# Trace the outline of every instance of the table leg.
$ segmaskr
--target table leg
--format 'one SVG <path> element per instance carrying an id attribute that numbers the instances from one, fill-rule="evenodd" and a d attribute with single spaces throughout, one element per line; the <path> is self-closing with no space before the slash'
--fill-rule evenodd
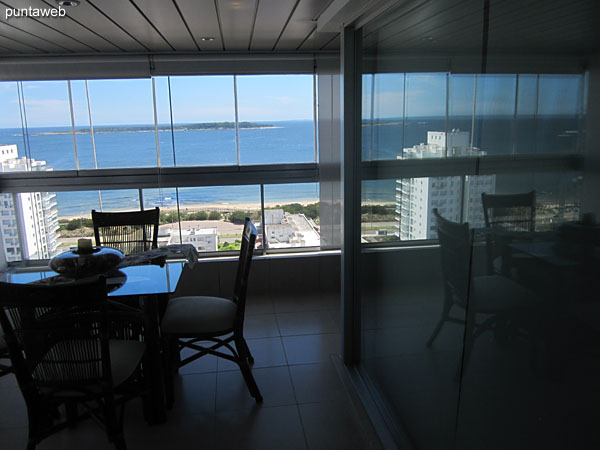
<path id="1" fill-rule="evenodd" d="M 166 419 L 165 382 L 163 368 L 160 340 L 159 304 L 165 301 L 165 296 L 168 300 L 168 295 L 153 295 L 143 297 L 144 307 L 145 313 L 148 318 L 148 327 L 146 339 L 147 351 L 146 359 L 144 363 L 146 375 L 149 386 L 150 392 L 144 401 L 144 412 L 147 422 L 151 424 L 157 424 L 164 423 Z"/>

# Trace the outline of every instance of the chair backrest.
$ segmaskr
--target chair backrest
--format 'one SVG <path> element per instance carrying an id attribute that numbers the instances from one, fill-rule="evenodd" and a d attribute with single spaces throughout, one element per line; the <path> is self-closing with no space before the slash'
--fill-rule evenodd
<path id="1" fill-rule="evenodd" d="M 460 224 L 449 221 L 441 216 L 436 207 L 433 211 L 437 227 L 438 238 L 440 243 L 440 247 L 442 268 L 445 286 L 453 296 L 453 300 L 460 305 L 465 307 L 468 298 L 470 281 L 471 249 L 471 237 L 468 223 Z"/>
<path id="2" fill-rule="evenodd" d="M 256 228 L 250 219 L 246 216 L 242 236 L 240 253 L 235 281 L 233 301 L 238 305 L 237 311 L 238 317 L 243 319 L 245 308 L 246 296 L 249 272 L 252 260 L 253 253 L 258 233 Z"/>
<path id="3" fill-rule="evenodd" d="M 106 280 L 102 277 L 85 281 L 77 281 L 55 285 L 15 284 L 0 282 L 0 319 L 16 376 L 24 395 L 39 393 L 42 388 L 53 391 L 67 390 L 71 391 L 86 390 L 90 385 L 99 386 L 108 389 L 112 387 L 111 368 L 108 339 L 108 320 Z"/>
<path id="4" fill-rule="evenodd" d="M 143 252 L 157 247 L 159 220 L 160 212 L 158 207 L 153 209 L 141 211 L 119 212 L 98 212 L 92 209 L 92 216 L 96 245 L 106 246 L 116 248 L 126 255 Z"/>
<path id="5" fill-rule="evenodd" d="M 0 360 L 8 359 L 9 357 L 8 347 L 4 338 L 4 332 L 0 323 Z M 8 374 L 12 372 L 12 368 L 11 366 L 0 363 L 0 377 Z"/>
<path id="6" fill-rule="evenodd" d="M 500 195 L 482 193 L 482 202 L 486 227 L 491 228 L 499 228 L 512 231 L 524 231 L 533 232 L 535 227 L 535 211 L 536 197 L 535 190 L 527 193 Z"/>

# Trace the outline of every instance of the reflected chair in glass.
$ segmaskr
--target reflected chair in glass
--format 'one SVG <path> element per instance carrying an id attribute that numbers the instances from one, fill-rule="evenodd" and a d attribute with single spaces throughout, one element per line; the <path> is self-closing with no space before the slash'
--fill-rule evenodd
<path id="1" fill-rule="evenodd" d="M 508 243 L 523 239 L 527 240 L 531 239 L 531 235 L 535 230 L 535 218 L 536 192 L 534 190 L 528 193 L 510 194 L 503 195 L 482 193 L 482 203 L 486 228 L 490 231 L 486 235 L 486 240 L 488 256 L 488 274 L 497 273 L 509 274 L 511 267 L 511 256 L 508 252 Z"/>
<path id="2" fill-rule="evenodd" d="M 68 426 L 74 427 L 79 420 L 93 415 L 104 425 L 109 439 L 118 450 L 126 450 L 122 421 L 125 401 L 148 392 L 140 365 L 147 346 L 137 339 L 111 339 L 111 329 L 132 329 L 134 321 L 143 324 L 143 319 L 138 313 L 109 311 L 105 277 L 53 285 L 0 283 L 0 317 L 15 374 L 27 408 L 29 429 L 27 449 L 33 449 L 46 437 Z M 67 419 L 60 420 L 59 409 L 64 403 Z"/>
<path id="3" fill-rule="evenodd" d="M 9 360 L 9 356 L 8 347 L 5 340 L 3 331 L 0 325 L 0 360 Z M 12 366 L 0 363 L 0 377 L 12 373 Z"/>
<path id="4" fill-rule="evenodd" d="M 431 348 L 445 322 L 457 323 L 466 326 L 462 367 L 466 368 L 471 352 L 474 340 L 484 332 L 490 330 L 497 332 L 506 330 L 507 324 L 512 324 L 516 330 L 522 325 L 526 326 L 531 317 L 532 309 L 538 303 L 535 294 L 504 275 L 494 275 L 472 276 L 472 238 L 468 223 L 459 224 L 443 219 L 436 208 L 433 211 L 436 223 L 440 249 L 444 288 L 444 298 L 442 314 L 426 345 Z M 464 318 L 450 316 L 453 305 L 464 310 Z"/>
<path id="5" fill-rule="evenodd" d="M 262 402 L 262 396 L 252 374 L 250 366 L 254 361 L 243 335 L 243 329 L 248 278 L 254 248 L 258 232 L 250 219 L 246 218 L 243 230 L 241 246 L 232 300 L 217 297 L 197 296 L 190 296 L 174 298 L 169 301 L 160 327 L 165 340 L 167 370 L 167 403 L 173 404 L 173 374 L 181 367 L 203 356 L 210 354 L 235 362 L 239 367 L 251 395 L 258 402 Z M 181 352 L 184 348 L 197 352 L 181 360 Z M 217 350 L 224 347 L 230 352 L 226 353 Z M 198 343 L 209 343 L 204 345 Z"/>
<path id="6" fill-rule="evenodd" d="M 108 246 L 121 251 L 126 255 L 138 253 L 158 247 L 158 233 L 160 212 L 158 207 L 153 209 L 141 211 L 117 212 L 98 212 L 92 209 L 92 219 L 96 245 Z"/>

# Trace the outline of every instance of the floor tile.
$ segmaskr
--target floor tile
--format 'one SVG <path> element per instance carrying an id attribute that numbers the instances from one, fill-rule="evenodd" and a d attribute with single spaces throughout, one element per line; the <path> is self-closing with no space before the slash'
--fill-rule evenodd
<path id="1" fill-rule="evenodd" d="M 253 339 L 246 339 L 247 343 L 255 361 L 253 366 L 254 368 L 282 366 L 287 364 L 281 340 L 278 336 L 273 338 Z M 218 371 L 239 370 L 239 367 L 233 362 L 220 357 L 218 363 Z"/>
<path id="2" fill-rule="evenodd" d="M 333 365 L 330 361 L 321 363 L 302 365 L 294 365 L 289 367 L 295 394 L 298 403 L 312 403 L 325 401 L 339 398 L 347 395 L 344 387 Z"/>
<path id="3" fill-rule="evenodd" d="M 217 357 L 213 355 L 205 355 L 187 364 L 179 369 L 179 374 L 192 374 L 213 372 L 217 372 Z M 187 357 L 196 353 L 196 352 L 190 349 L 183 349 L 181 352 L 181 358 L 183 359 Z"/>
<path id="4" fill-rule="evenodd" d="M 312 334 L 337 333 L 340 331 L 328 311 L 312 311 L 308 312 L 282 313 L 277 313 L 277 320 L 282 336 L 305 335 Z"/>
<path id="5" fill-rule="evenodd" d="M 329 362 L 331 354 L 340 354 L 340 334 L 321 334 L 319 335 L 295 336 L 283 337 L 282 339 L 288 364 L 307 364 L 323 362 Z"/>
<path id="6" fill-rule="evenodd" d="M 306 450 L 306 445 L 297 405 L 277 407 L 258 407 L 240 411 L 216 413 L 216 450 Z"/>
<path id="7" fill-rule="evenodd" d="M 174 409 L 184 414 L 213 414 L 215 410 L 216 372 L 212 373 L 196 374 L 175 376 L 174 383 Z"/>
<path id="8" fill-rule="evenodd" d="M 251 339 L 271 337 L 278 337 L 280 334 L 278 323 L 275 314 L 262 314 L 258 315 L 252 315 L 245 317 L 244 324 L 244 335 L 246 339 Z"/>
<path id="9" fill-rule="evenodd" d="M 259 314 L 271 314 L 275 312 L 274 303 L 270 296 L 265 294 L 263 295 L 251 295 L 249 294 L 246 301 L 245 315 L 246 317 Z"/>
<path id="10" fill-rule="evenodd" d="M 322 299 L 319 295 L 307 294 L 293 294 L 281 294 L 273 296 L 274 308 L 276 313 L 283 313 L 309 311 L 323 311 L 332 309 L 334 304 L 330 298 Z"/>
<path id="11" fill-rule="evenodd" d="M 309 450 L 364 450 L 370 447 L 360 432 L 360 426 L 349 402 L 326 402 L 324 403 L 313 403 L 298 405 Z"/>
<path id="12" fill-rule="evenodd" d="M 174 418 L 170 415 L 167 422 L 161 425 L 149 426 L 142 420 L 127 424 L 125 436 L 129 450 L 142 449 L 147 449 L 206 450 L 211 450 L 215 448 L 215 414 L 190 415 Z"/>
<path id="13" fill-rule="evenodd" d="M 288 366 L 253 369 L 253 375 L 263 397 L 262 407 L 292 405 L 296 405 L 296 400 L 292 383 L 289 374 Z M 220 372 L 217 376 L 217 395 L 216 406 L 217 412 L 252 408 L 256 406 L 256 401 L 250 394 L 240 371 L 230 371 L 228 372 Z"/>

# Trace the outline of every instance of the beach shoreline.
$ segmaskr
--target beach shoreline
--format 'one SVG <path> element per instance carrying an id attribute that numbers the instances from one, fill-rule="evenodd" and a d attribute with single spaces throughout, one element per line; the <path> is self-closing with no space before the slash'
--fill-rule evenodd
<path id="1" fill-rule="evenodd" d="M 260 203 L 220 203 L 212 202 L 210 203 L 199 203 L 180 205 L 179 210 L 187 213 L 201 211 L 207 211 L 205 212 L 215 211 L 223 213 L 227 213 L 235 211 L 247 211 L 251 212 L 260 210 Z M 304 206 L 320 202 L 317 200 L 295 200 L 284 202 L 265 202 L 265 208 L 270 209 L 285 205 L 298 204 Z M 87 216 L 81 215 L 61 215 L 59 210 L 58 220 L 70 220 L 84 218 L 91 218 L 91 211 Z M 177 206 L 159 206 L 161 212 L 172 212 L 177 211 Z M 131 208 L 121 208 L 119 209 L 111 209 L 111 212 L 131 211 Z M 151 209 L 155 206 L 146 206 L 146 209 Z"/>

